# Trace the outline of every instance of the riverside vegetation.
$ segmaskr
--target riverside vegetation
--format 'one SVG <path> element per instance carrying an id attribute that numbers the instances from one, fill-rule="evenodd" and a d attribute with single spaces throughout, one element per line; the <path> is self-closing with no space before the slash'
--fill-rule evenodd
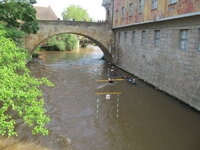
<path id="1" fill-rule="evenodd" d="M 44 50 L 42 49 L 53 51 L 58 50 L 60 51 L 69 50 L 67 51 L 72 50 L 78 48 L 78 39 L 76 35 L 70 34 L 63 34 L 61 35 L 57 35 L 52 37 L 46 41 L 43 47 L 43 49 L 41 48 L 37 49 L 40 50 Z"/>
<path id="2" fill-rule="evenodd" d="M 49 86 L 53 86 L 54 85 L 45 78 L 39 79 L 30 76 L 30 72 L 26 66 L 27 52 L 23 49 L 15 47 L 15 43 L 5 37 L 6 31 L 0 30 L 0 70 L 1 74 L 0 75 L 0 82 L 1 86 L 0 91 L 0 106 L 1 104 L 0 113 L 0 134 L 3 135 L 9 135 L 7 136 L 17 135 L 16 131 L 14 131 L 14 125 L 16 124 L 16 120 L 13 117 L 12 113 L 8 113 L 13 111 L 23 119 L 24 123 L 31 127 L 33 127 L 32 132 L 33 134 L 40 133 L 44 135 L 48 134 L 48 130 L 45 127 L 46 123 L 50 121 L 50 118 L 45 115 L 44 101 L 41 97 L 42 95 L 42 91 L 38 89 L 40 85 L 45 84 Z"/>
<path id="3" fill-rule="evenodd" d="M 50 118 L 46 115 L 46 111 L 44 108 L 44 101 L 42 98 L 42 91 L 38 88 L 44 84 L 48 86 L 53 86 L 53 84 L 45 78 L 40 78 L 42 79 L 32 77 L 26 65 L 28 59 L 28 55 L 25 49 L 20 48 L 23 44 L 23 37 L 28 33 L 36 33 L 39 28 L 36 20 L 35 13 L 36 13 L 32 5 L 32 1 L 23 2 L 10 0 L 12 1 L 4 0 L 6 1 L 0 1 L 0 86 L 1 84 L 0 93 L 0 134 L 7 136 L 17 136 L 18 134 L 15 130 L 15 126 L 18 120 L 15 118 L 20 118 L 23 122 L 25 124 L 32 130 L 32 134 L 38 134 L 47 135 L 48 131 L 45 127 L 46 123 L 50 122 Z"/>
<path id="4" fill-rule="evenodd" d="M 37 2 L 34 0 L 20 1 L 22 0 L 2 0 L 0 3 L 0 82 L 1 86 L 0 91 L 0 135 L 11 136 L 17 136 L 18 134 L 15 130 L 15 126 L 20 118 L 23 123 L 30 127 L 32 134 L 37 134 L 48 135 L 48 130 L 44 127 L 51 119 L 46 115 L 46 111 L 44 108 L 44 101 L 42 98 L 42 91 L 38 88 L 44 84 L 48 86 L 54 86 L 51 82 L 45 78 L 40 78 L 42 79 L 32 77 L 29 70 L 26 66 L 27 60 L 29 60 L 27 50 L 23 49 L 23 39 L 26 34 L 35 33 L 39 30 L 39 27 L 36 18 L 36 12 L 32 5 Z M 56 46 L 60 50 L 72 49 L 76 48 L 78 40 L 75 35 L 67 34 L 69 35 L 62 35 L 56 36 L 45 42 L 52 46 Z M 66 12 L 62 14 L 66 14 Z M 79 7 L 76 8 L 80 9 Z"/>

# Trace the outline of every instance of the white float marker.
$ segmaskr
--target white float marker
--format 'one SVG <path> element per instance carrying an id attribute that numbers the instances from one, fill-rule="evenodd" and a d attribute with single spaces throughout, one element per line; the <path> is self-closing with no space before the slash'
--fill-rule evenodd
<path id="1" fill-rule="evenodd" d="M 119 97 L 119 93 L 118 95 L 117 99 L 118 103 L 120 101 Z"/>
<path id="2" fill-rule="evenodd" d="M 97 109 L 97 120 L 99 118 L 98 113 L 99 113 Z"/>
<path id="3" fill-rule="evenodd" d="M 111 99 L 111 95 L 109 94 L 107 94 L 106 97 L 107 100 L 110 100 Z"/>
<path id="4" fill-rule="evenodd" d="M 100 117 L 98 115 L 99 114 L 99 98 L 97 99 L 97 107 L 96 108 L 97 108 L 96 114 L 97 113 L 97 119 Z M 98 96 L 99 97 L 99 96 Z"/>
<path id="5" fill-rule="evenodd" d="M 117 112 L 116 116 L 118 119 L 119 115 L 119 95 L 118 93 L 117 100 Z"/>

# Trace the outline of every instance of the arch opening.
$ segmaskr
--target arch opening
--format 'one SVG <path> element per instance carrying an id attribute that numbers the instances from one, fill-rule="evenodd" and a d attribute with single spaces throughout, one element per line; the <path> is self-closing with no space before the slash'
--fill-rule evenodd
<path id="1" fill-rule="evenodd" d="M 88 39 L 94 43 L 100 48 L 104 55 L 104 56 L 103 58 L 107 60 L 110 60 L 111 56 L 111 53 L 110 55 L 109 51 L 102 43 L 95 39 L 90 36 L 84 34 L 71 32 L 66 32 L 62 33 L 54 34 L 52 35 L 42 39 L 37 43 L 36 44 L 34 48 L 32 49 L 31 54 L 33 54 L 34 50 L 40 45 L 52 37 L 60 35 L 69 34 L 77 35 L 80 36 L 84 37 Z"/>

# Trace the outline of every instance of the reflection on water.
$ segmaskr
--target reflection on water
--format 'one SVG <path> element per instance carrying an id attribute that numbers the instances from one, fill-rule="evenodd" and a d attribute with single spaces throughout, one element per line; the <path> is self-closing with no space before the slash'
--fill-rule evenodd
<path id="1" fill-rule="evenodd" d="M 32 63 L 30 67 L 33 74 L 37 77 L 46 76 L 55 83 L 56 86 L 52 88 L 46 87 L 42 87 L 44 91 L 44 97 L 46 101 L 46 106 L 48 113 L 53 119 L 47 126 L 51 133 L 50 135 L 44 137 L 40 136 L 33 136 L 29 133 L 27 128 L 20 126 L 16 129 L 21 133 L 21 140 L 32 142 L 36 142 L 39 144 L 55 150 L 68 150 L 69 141 L 73 150 L 200 150 L 200 113 L 195 111 L 171 97 L 159 92 L 137 79 L 137 85 L 131 85 L 126 80 L 120 81 L 116 81 L 112 83 L 106 82 L 98 82 L 95 80 L 108 79 L 108 70 L 113 66 L 100 59 L 104 56 L 101 51 L 96 47 L 90 47 L 71 52 L 42 52 L 40 63 Z M 126 76 L 133 77 L 123 71 L 115 67 L 115 70 L 118 76 L 110 78 L 120 78 Z M 94 93 L 104 93 L 106 92 L 122 92 L 122 95 L 111 95 L 110 99 L 106 99 L 106 95 L 97 95 Z"/>

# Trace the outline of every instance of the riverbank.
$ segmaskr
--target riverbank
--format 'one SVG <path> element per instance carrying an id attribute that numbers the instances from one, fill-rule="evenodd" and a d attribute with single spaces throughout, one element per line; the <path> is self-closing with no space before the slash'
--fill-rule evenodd
<path id="1" fill-rule="evenodd" d="M 35 143 L 21 142 L 20 141 L 13 138 L 8 138 L 0 137 L 0 150 L 53 150 L 51 149 L 40 146 L 39 145 Z"/>

